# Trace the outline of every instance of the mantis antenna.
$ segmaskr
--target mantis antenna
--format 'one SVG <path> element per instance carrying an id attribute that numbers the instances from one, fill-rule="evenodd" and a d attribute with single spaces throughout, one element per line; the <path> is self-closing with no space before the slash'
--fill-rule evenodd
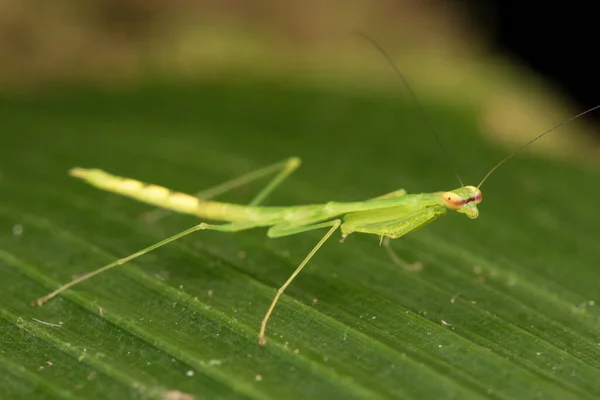
<path id="1" fill-rule="evenodd" d="M 354 33 L 363 38 L 373 45 L 386 59 L 400 78 L 418 107 L 423 120 L 429 128 L 443 152 L 448 163 L 452 169 L 462 187 L 465 186 L 462 180 L 450 158 L 431 122 L 413 90 L 404 76 L 391 58 L 387 51 L 372 38 L 362 31 L 358 30 L 354 31 Z"/>
<path id="2" fill-rule="evenodd" d="M 452 162 L 437 133 L 424 110 L 416 95 L 406 79 L 392 60 L 389 54 L 372 38 L 362 31 L 358 30 L 353 32 L 368 41 L 385 57 L 396 73 L 400 78 L 418 107 L 420 111 L 422 118 L 429 127 L 445 156 L 448 163 L 451 167 L 463 188 L 464 184 Z M 561 122 L 550 129 L 538 135 L 518 148 L 508 155 L 498 163 L 486 174 L 477 187 L 479 189 L 492 173 L 512 157 L 527 147 L 547 134 L 556 130 L 562 126 L 567 124 L 578 118 L 583 116 L 595 110 L 600 108 L 600 104 L 596 106 L 567 119 Z"/>
<path id="3" fill-rule="evenodd" d="M 490 175 L 503 164 L 512 157 L 530 145 L 547 134 L 576 119 L 597 109 L 600 108 L 600 104 L 596 106 L 578 114 L 565 120 L 559 123 L 550 129 L 540 134 L 518 148 L 508 155 L 498 163 L 486 174 L 477 187 L 480 188 Z"/>

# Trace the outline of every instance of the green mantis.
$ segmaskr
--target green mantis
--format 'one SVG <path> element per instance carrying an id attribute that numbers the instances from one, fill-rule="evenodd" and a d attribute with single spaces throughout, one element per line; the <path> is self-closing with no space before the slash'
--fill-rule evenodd
<path id="1" fill-rule="evenodd" d="M 49 294 L 36 300 L 34 304 L 41 305 L 75 285 L 197 231 L 208 230 L 235 232 L 256 228 L 268 228 L 267 237 L 276 238 L 314 230 L 327 230 L 324 235 L 312 249 L 287 280 L 277 291 L 261 322 L 258 338 L 259 344 L 265 345 L 267 323 L 281 295 L 317 252 L 334 233 L 339 230 L 343 241 L 349 234 L 360 233 L 378 235 L 394 261 L 400 261 L 389 246 L 389 240 L 399 238 L 437 219 L 449 210 L 461 213 L 474 220 L 479 216 L 478 206 L 482 200 L 481 186 L 496 169 L 515 154 L 543 136 L 568 122 L 600 107 L 597 106 L 565 121 L 536 137 L 506 157 L 487 173 L 478 186 L 465 186 L 459 178 L 461 186 L 453 190 L 430 193 L 408 194 L 402 189 L 371 199 L 359 202 L 335 202 L 287 207 L 261 206 L 265 199 L 288 177 L 300 166 L 300 159 L 294 157 L 263 168 L 194 195 L 176 192 L 163 187 L 113 175 L 98 169 L 72 168 L 69 174 L 99 188 L 129 197 L 168 210 L 196 216 L 221 223 L 201 223 L 71 281 Z M 211 199 L 233 189 L 274 173 L 272 180 L 246 205 L 219 202 Z M 388 59 L 415 99 L 414 94 L 387 54 L 376 43 L 372 42 Z"/>

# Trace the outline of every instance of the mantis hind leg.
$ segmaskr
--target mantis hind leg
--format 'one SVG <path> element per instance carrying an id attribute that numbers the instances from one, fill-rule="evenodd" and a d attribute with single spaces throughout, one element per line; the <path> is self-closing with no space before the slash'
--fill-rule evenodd
<path id="1" fill-rule="evenodd" d="M 274 173 L 278 172 L 271 180 L 248 204 L 250 206 L 258 206 L 286 179 L 300 166 L 301 160 L 297 157 L 291 157 L 287 159 L 264 167 L 205 190 L 199 191 L 193 195 L 202 201 L 211 199 L 232 190 Z M 172 211 L 159 209 L 142 214 L 142 218 L 148 222 L 154 223 L 168 215 Z"/>
<path id="2" fill-rule="evenodd" d="M 259 345 L 264 345 L 266 342 L 265 332 L 268 321 L 280 297 L 285 290 L 302 270 L 309 261 L 320 248 L 334 232 L 338 229 L 341 224 L 341 220 L 338 219 L 330 221 L 311 225 L 303 226 L 276 225 L 269 230 L 269 237 L 279 237 L 291 235 L 302 232 L 323 228 L 330 227 L 328 231 L 315 246 L 304 259 L 282 286 L 278 289 L 276 294 L 261 323 L 261 326 L 259 334 Z"/>
<path id="3" fill-rule="evenodd" d="M 51 293 L 34 301 L 32 304 L 40 306 L 66 290 L 103 272 L 121 265 L 174 241 L 197 231 L 204 230 L 213 230 L 227 232 L 233 232 L 252 228 L 256 226 L 248 223 L 233 223 L 212 225 L 214 224 L 201 223 L 190 228 L 136 252 L 126 257 L 122 258 L 77 278 L 68 283 L 63 285 Z"/>

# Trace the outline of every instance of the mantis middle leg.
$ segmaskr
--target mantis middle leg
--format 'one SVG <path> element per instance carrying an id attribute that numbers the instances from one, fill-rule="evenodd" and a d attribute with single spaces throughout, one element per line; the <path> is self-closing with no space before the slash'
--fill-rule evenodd
<path id="1" fill-rule="evenodd" d="M 339 219 L 330 221 L 306 226 L 301 226 L 277 225 L 271 228 L 268 233 L 269 237 L 281 237 L 312 230 L 330 227 L 328 231 L 314 247 L 295 270 L 282 286 L 278 289 L 276 294 L 261 323 L 261 326 L 259 334 L 259 345 L 264 345 L 266 342 L 265 332 L 268 321 L 280 297 L 285 290 L 302 270 L 309 261 L 320 248 L 334 232 L 338 229 L 341 224 L 341 220 Z"/>

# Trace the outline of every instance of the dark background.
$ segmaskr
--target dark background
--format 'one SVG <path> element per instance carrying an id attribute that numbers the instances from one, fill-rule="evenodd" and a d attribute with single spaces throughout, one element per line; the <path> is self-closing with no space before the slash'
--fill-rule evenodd
<path id="1" fill-rule="evenodd" d="M 508 54 L 529 66 L 558 85 L 581 106 L 582 111 L 600 104 L 600 88 L 598 76 L 600 69 L 600 61 L 590 55 L 598 50 L 598 14 L 593 2 L 512 2 L 487 0 L 483 2 L 477 1 L 470 2 L 467 7 L 474 21 L 488 34 L 492 44 L 499 50 Z M 600 112 L 589 114 L 589 119 L 600 125 Z M 585 55 L 585 62 L 577 61 Z M 600 136 L 600 130 L 595 131 Z"/>

